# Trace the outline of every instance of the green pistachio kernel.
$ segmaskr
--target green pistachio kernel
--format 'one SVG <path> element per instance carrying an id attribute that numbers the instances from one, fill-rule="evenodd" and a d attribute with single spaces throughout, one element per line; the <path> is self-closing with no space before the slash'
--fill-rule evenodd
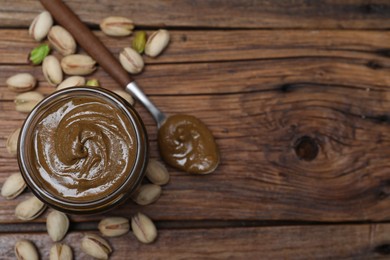
<path id="1" fill-rule="evenodd" d="M 29 56 L 29 60 L 33 65 L 37 65 L 41 64 L 45 57 L 49 54 L 50 50 L 50 48 L 48 44 L 42 44 L 35 48 L 31 51 Z"/>
<path id="2" fill-rule="evenodd" d="M 136 33 L 132 43 L 132 48 L 138 52 L 138 53 L 142 54 L 145 48 L 146 40 L 146 32 L 144 31 L 140 31 Z"/>
<path id="3" fill-rule="evenodd" d="M 86 82 L 86 86 L 95 87 L 100 87 L 100 83 L 99 83 L 98 79 L 90 79 Z"/>

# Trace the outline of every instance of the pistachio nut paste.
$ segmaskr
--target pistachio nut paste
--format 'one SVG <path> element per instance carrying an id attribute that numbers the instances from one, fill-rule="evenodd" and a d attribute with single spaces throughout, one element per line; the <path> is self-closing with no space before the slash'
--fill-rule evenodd
<path id="1" fill-rule="evenodd" d="M 189 115 L 179 114 L 170 116 L 167 118 L 160 128 L 158 134 L 158 140 L 160 152 L 165 162 L 176 168 L 190 173 L 201 174 L 205 174 L 213 172 L 217 168 L 220 159 L 218 147 L 211 132 L 204 123 L 195 117 Z"/>
<path id="2" fill-rule="evenodd" d="M 98 200 L 110 194 L 121 186 L 130 173 L 135 162 L 137 147 L 135 131 L 131 122 L 124 112 L 103 97 L 86 95 L 75 98 L 67 97 L 53 104 L 41 117 L 33 132 L 33 144 L 31 154 L 34 158 L 34 166 L 37 170 L 41 184 L 49 192 L 66 200 L 73 201 L 91 201 Z"/>

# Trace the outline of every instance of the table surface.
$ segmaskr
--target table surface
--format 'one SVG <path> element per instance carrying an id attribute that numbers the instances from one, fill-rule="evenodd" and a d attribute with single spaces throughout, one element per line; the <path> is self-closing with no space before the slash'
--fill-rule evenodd
<path id="1" fill-rule="evenodd" d="M 137 82 L 156 105 L 169 114 L 181 112 L 197 116 L 207 124 L 215 136 L 222 155 L 221 166 L 212 174 L 204 176 L 189 175 L 168 167 L 171 177 L 170 183 L 164 187 L 162 196 L 154 205 L 138 206 L 129 201 L 108 214 L 91 216 L 71 216 L 70 232 L 63 241 L 71 246 L 77 259 L 89 259 L 80 249 L 80 238 L 87 232 L 97 233 L 97 222 L 105 216 L 122 216 L 130 218 L 136 211 L 144 212 L 157 222 L 159 237 L 153 245 L 144 245 L 136 241 L 132 234 L 108 239 L 114 250 L 111 259 L 181 259 L 198 258 L 283 259 L 348 258 L 358 259 L 389 258 L 390 251 L 390 2 L 385 0 L 272 1 L 228 0 L 199 1 L 187 0 L 131 0 L 67 0 L 66 2 L 109 48 L 115 55 L 130 44 L 132 37 L 110 38 L 98 31 L 99 21 L 104 17 L 118 15 L 133 18 L 137 30 L 145 30 L 149 33 L 159 28 L 167 28 L 171 35 L 171 42 L 167 50 L 157 59 L 145 58 L 146 66 L 144 72 L 136 77 Z M 13 100 L 16 94 L 7 89 L 5 82 L 8 77 L 19 72 L 31 72 L 39 81 L 38 91 L 47 95 L 55 90 L 44 81 L 40 67 L 29 66 L 25 59 L 30 50 L 38 44 L 28 36 L 28 27 L 32 20 L 43 8 L 37 0 L 3 0 L 0 11 L 0 184 L 12 173 L 18 172 L 17 159 L 6 152 L 5 145 L 8 135 L 22 124 L 27 115 L 15 111 Z M 43 259 L 47 259 L 52 243 L 46 232 L 45 219 L 49 211 L 30 223 L 20 222 L 14 215 L 15 206 L 32 194 L 28 190 L 14 200 L 0 199 L 0 259 L 14 258 L 13 245 L 17 239 L 27 238 L 36 244 Z M 156 127 L 151 117 L 139 103 L 135 105 L 144 120 L 151 142 L 151 157 L 160 160 L 156 144 Z M 121 88 L 100 68 L 91 77 L 98 78 L 103 87 L 110 89 Z"/>

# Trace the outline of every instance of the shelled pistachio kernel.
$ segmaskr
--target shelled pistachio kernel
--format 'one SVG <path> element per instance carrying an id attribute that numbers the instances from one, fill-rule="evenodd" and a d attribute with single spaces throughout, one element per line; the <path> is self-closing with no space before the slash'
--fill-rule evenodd
<path id="1" fill-rule="evenodd" d="M 45 57 L 46 58 L 50 52 L 50 48 L 48 44 L 41 44 L 33 49 L 30 53 L 28 58 L 30 62 L 34 65 L 38 65 L 42 63 Z"/>
<path id="2" fill-rule="evenodd" d="M 56 57 L 52 55 L 49 55 L 43 60 L 42 67 L 43 74 L 47 82 L 52 86 L 56 86 L 62 82 L 63 78 L 63 74 L 60 63 Z"/>
<path id="3" fill-rule="evenodd" d="M 31 90 L 36 87 L 37 82 L 34 76 L 29 73 L 19 73 L 9 77 L 6 81 L 6 83 L 9 89 L 15 92 L 25 92 Z"/>
<path id="4" fill-rule="evenodd" d="M 59 90 L 71 87 L 82 86 L 86 85 L 85 84 L 85 78 L 81 76 L 72 76 L 67 78 L 63 81 L 57 86 L 56 90 Z"/>
<path id="5" fill-rule="evenodd" d="M 44 11 L 34 18 L 29 28 L 29 33 L 36 41 L 40 41 L 44 39 L 47 35 L 49 31 L 53 24 L 53 20 L 51 15 L 48 11 Z"/>
<path id="6" fill-rule="evenodd" d="M 18 260 L 38 260 L 39 258 L 39 256 L 36 248 L 33 243 L 27 240 L 23 239 L 18 241 L 17 241 L 14 247 L 15 255 Z"/>
<path id="7" fill-rule="evenodd" d="M 90 56 L 82 54 L 74 54 L 66 56 L 61 60 L 61 66 L 64 72 L 69 75 L 79 75 L 81 76 L 90 74 L 96 70 L 96 61 L 91 58 Z"/>
<path id="8" fill-rule="evenodd" d="M 76 52 L 77 45 L 76 42 L 73 37 L 66 29 L 61 26 L 56 25 L 51 28 L 48 34 L 48 39 L 51 45 L 61 54 L 65 56 L 68 55 L 72 54 Z"/>
<path id="9" fill-rule="evenodd" d="M 168 183 L 170 179 L 170 176 L 168 171 L 166 167 L 160 162 L 155 159 L 150 159 L 147 168 L 146 173 L 146 177 L 153 183 L 157 185 L 164 185 Z"/>
<path id="10" fill-rule="evenodd" d="M 151 184 L 144 184 L 139 187 L 131 196 L 132 200 L 138 204 L 141 205 L 148 205 L 153 203 L 159 199 L 161 195 L 162 190 L 160 186 L 159 185 Z"/>
<path id="11" fill-rule="evenodd" d="M 36 218 L 42 214 L 46 208 L 46 205 L 37 198 L 35 196 L 31 196 L 31 197 L 21 202 L 16 206 L 15 211 L 15 216 L 20 219 L 25 221 L 32 220 Z"/>
<path id="12" fill-rule="evenodd" d="M 50 250 L 50 256 L 49 260 L 72 260 L 73 258 L 72 250 L 71 250 L 70 246 L 67 245 L 62 243 L 57 243 L 53 245 Z"/>
<path id="13" fill-rule="evenodd" d="M 133 29 L 134 29 L 134 25 L 133 21 L 127 18 L 123 17 L 115 16 L 104 18 L 100 24 L 101 31 L 102 30 L 106 35 L 113 36 L 127 36 L 131 34 Z"/>
<path id="14" fill-rule="evenodd" d="M 133 233 L 140 242 L 145 243 L 152 243 L 157 237 L 157 230 L 154 224 L 151 219 L 147 216 L 141 213 L 138 213 L 132 217 L 131 221 L 131 225 Z"/>
<path id="15" fill-rule="evenodd" d="M 139 53 L 142 54 L 144 51 L 146 43 L 146 32 L 144 31 L 139 31 L 137 32 L 136 32 L 135 36 L 132 42 L 132 48 Z"/>
<path id="16" fill-rule="evenodd" d="M 7 139 L 6 146 L 7 151 L 9 154 L 14 156 L 17 155 L 17 148 L 19 136 L 21 129 L 22 128 L 17 128 L 9 135 Z"/>
<path id="17" fill-rule="evenodd" d="M 38 92 L 34 91 L 30 91 L 17 95 L 14 100 L 15 104 L 16 111 L 20 112 L 29 113 L 40 101 L 44 99 L 44 96 Z"/>
<path id="18" fill-rule="evenodd" d="M 170 36 L 168 31 L 163 29 L 160 29 L 152 34 L 148 39 L 145 46 L 145 54 L 151 57 L 155 57 L 159 55 L 167 46 L 170 40 Z"/>
<path id="19" fill-rule="evenodd" d="M 127 101 L 130 105 L 134 105 L 134 103 L 135 103 L 133 98 L 128 92 L 121 90 L 114 90 L 113 92 L 115 93 Z"/>
<path id="20" fill-rule="evenodd" d="M 98 225 L 98 228 L 103 235 L 106 236 L 111 237 L 120 236 L 127 233 L 128 232 L 130 228 L 129 221 L 127 218 L 119 217 L 108 217 L 101 220 Z"/>
<path id="21" fill-rule="evenodd" d="M 82 238 L 81 245 L 81 249 L 87 254 L 98 259 L 107 259 L 109 258 L 109 254 L 112 252 L 112 248 L 110 246 L 107 241 L 99 236 L 92 234 L 87 234 Z"/>
<path id="22" fill-rule="evenodd" d="M 21 174 L 19 173 L 14 173 L 7 178 L 2 187 L 1 191 L 1 195 L 6 199 L 13 199 L 23 192 L 26 187 L 26 184 Z"/>
<path id="23" fill-rule="evenodd" d="M 94 79 L 90 79 L 86 82 L 86 86 L 95 87 L 100 87 L 100 84 L 98 79 L 92 78 Z"/>
<path id="24" fill-rule="evenodd" d="M 66 234 L 68 230 L 69 226 L 69 220 L 66 214 L 63 213 L 55 210 L 54 210 L 48 214 L 46 222 L 47 231 L 52 240 L 55 242 L 62 240 L 63 238 Z"/>

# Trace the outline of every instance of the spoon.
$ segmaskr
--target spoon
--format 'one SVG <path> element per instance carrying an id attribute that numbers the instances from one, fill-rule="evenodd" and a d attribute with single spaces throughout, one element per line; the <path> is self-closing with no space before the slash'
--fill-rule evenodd
<path id="1" fill-rule="evenodd" d="M 95 59 L 104 70 L 128 92 L 134 96 L 150 112 L 157 124 L 158 130 L 158 141 L 160 153 L 162 157 L 167 163 L 176 168 L 190 173 L 205 174 L 211 173 L 217 168 L 220 159 L 218 148 L 211 132 L 203 122 L 193 116 L 181 114 L 167 116 L 156 107 L 142 91 L 137 84 L 132 78 L 123 68 L 116 58 L 112 54 L 77 16 L 73 11 L 60 0 L 39 0 L 42 4 L 52 15 L 57 22 L 70 32 L 79 44 L 91 57 Z"/>

